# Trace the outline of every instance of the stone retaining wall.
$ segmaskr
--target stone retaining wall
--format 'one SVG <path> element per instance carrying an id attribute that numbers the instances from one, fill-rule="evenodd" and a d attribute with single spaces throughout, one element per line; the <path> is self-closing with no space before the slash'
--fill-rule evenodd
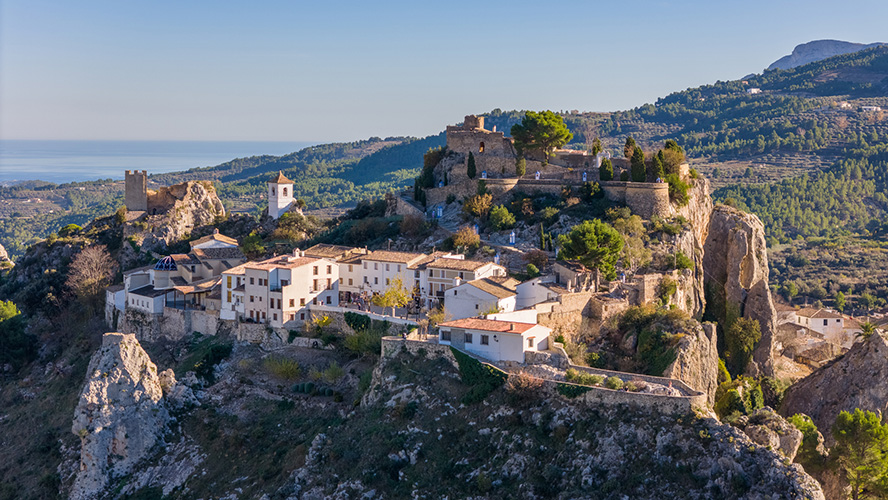
<path id="1" fill-rule="evenodd" d="M 591 407 L 603 405 L 629 405 L 651 409 L 664 413 L 672 414 L 677 413 L 684 414 L 693 412 L 695 408 L 706 408 L 706 394 L 695 390 L 680 380 L 584 367 L 570 365 L 571 368 L 607 377 L 616 376 L 624 381 L 641 380 L 674 388 L 687 395 L 674 396 L 613 390 L 595 386 L 578 386 L 589 389 L 585 393 L 571 400 Z M 451 351 L 451 346 L 428 342 L 404 339 L 399 337 L 384 337 L 382 341 L 381 356 L 381 363 L 385 363 L 403 350 L 414 355 L 436 356 L 448 360 L 455 367 L 459 367 Z M 571 383 L 544 379 L 540 379 L 543 384 L 543 390 L 551 397 L 556 397 L 558 384 L 575 385 Z M 467 355 L 499 370 L 500 368 L 488 362 L 483 361 L 473 354 L 460 350 Z M 557 356 L 568 356 L 556 343 Z"/>

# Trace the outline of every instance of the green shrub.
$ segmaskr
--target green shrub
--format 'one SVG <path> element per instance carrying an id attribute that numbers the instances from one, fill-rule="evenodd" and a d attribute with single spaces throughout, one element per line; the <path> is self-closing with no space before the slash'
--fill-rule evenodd
<path id="1" fill-rule="evenodd" d="M 557 383 L 556 388 L 557 392 L 562 395 L 568 398 L 575 398 L 587 392 L 592 389 L 591 387 L 579 385 L 575 385 L 562 383 Z"/>
<path id="2" fill-rule="evenodd" d="M 675 255 L 674 263 L 676 268 L 681 270 L 694 268 L 694 263 L 687 255 L 680 251 L 678 251 Z"/>
<path id="3" fill-rule="evenodd" d="M 348 311 L 344 313 L 344 319 L 347 325 L 355 331 L 370 329 L 371 320 L 368 316 L 361 314 Z"/>
<path id="4" fill-rule="evenodd" d="M 588 373 L 571 368 L 565 372 L 565 379 L 570 382 L 577 384 L 591 386 L 599 385 L 606 379 L 602 376 Z"/>
<path id="5" fill-rule="evenodd" d="M 718 368 L 718 376 L 717 380 L 718 384 L 727 383 L 731 383 L 731 376 L 726 367 L 723 359 L 719 357 Z"/>
<path id="6" fill-rule="evenodd" d="M 630 175 L 628 171 L 625 170 L 621 172 L 620 177 L 620 181 L 625 182 L 629 181 L 630 179 Z"/>
<path id="7" fill-rule="evenodd" d="M 214 368 L 220 362 L 229 357 L 233 349 L 233 344 L 218 344 L 212 346 L 194 365 L 195 375 L 201 378 L 212 384 L 215 382 Z"/>
<path id="8" fill-rule="evenodd" d="M 333 383 L 339 380 L 345 373 L 343 368 L 334 360 L 323 372 L 323 378 L 329 382 Z"/>
<path id="9" fill-rule="evenodd" d="M 58 234 L 61 237 L 66 237 L 81 231 L 81 226 L 71 223 L 73 224 L 68 224 L 59 229 Z"/>
<path id="10" fill-rule="evenodd" d="M 297 330 L 289 330 L 287 343 L 292 343 L 295 338 L 300 336 L 300 332 Z"/>
<path id="11" fill-rule="evenodd" d="M 804 434 L 802 443 L 798 450 L 796 457 L 796 461 L 802 465 L 808 473 L 821 471 L 825 465 L 825 456 L 818 450 L 819 442 L 819 433 L 817 427 L 810 417 L 804 414 L 795 414 L 786 420 Z"/>
<path id="12" fill-rule="evenodd" d="M 496 230 L 501 230 L 513 227 L 516 221 L 515 216 L 503 205 L 497 205 L 492 208 L 489 214 L 489 221 L 492 228 Z"/>
<path id="13" fill-rule="evenodd" d="M 506 373 L 488 364 L 484 364 L 473 358 L 452 347 L 451 351 L 456 359 L 459 366 L 460 375 L 464 384 L 471 386 L 470 390 L 463 398 L 463 403 L 467 404 L 471 404 L 479 402 L 486 398 L 491 392 L 505 384 L 508 377 Z"/>
<path id="14" fill-rule="evenodd" d="M 534 264 L 530 263 L 528 263 L 526 267 L 526 272 L 530 278 L 533 278 L 539 276 L 540 272 L 538 268 Z"/>
<path id="15" fill-rule="evenodd" d="M 725 417 L 735 412 L 742 414 L 746 414 L 746 408 L 743 400 L 739 392 L 735 389 L 729 389 L 722 397 L 716 401 L 714 408 L 717 415 L 721 418 Z"/>
<path id="16" fill-rule="evenodd" d="M 680 206 L 686 205 L 689 201 L 688 190 L 690 186 L 681 179 L 679 175 L 674 173 L 672 174 L 668 174 L 665 179 L 669 186 L 669 192 L 670 200 Z"/>
<path id="17" fill-rule="evenodd" d="M 277 357 L 267 357 L 263 362 L 264 368 L 271 374 L 276 377 L 286 380 L 294 380 L 301 375 L 301 369 L 298 362 L 289 358 Z"/>
<path id="18" fill-rule="evenodd" d="M 605 387 L 609 389 L 615 390 L 619 390 L 623 388 L 624 384 L 622 380 L 616 376 L 612 376 L 607 378 L 604 382 Z"/>
<path id="19" fill-rule="evenodd" d="M 524 176 L 526 173 L 526 161 L 523 157 L 519 157 L 517 161 L 516 162 L 516 175 L 519 177 Z"/>

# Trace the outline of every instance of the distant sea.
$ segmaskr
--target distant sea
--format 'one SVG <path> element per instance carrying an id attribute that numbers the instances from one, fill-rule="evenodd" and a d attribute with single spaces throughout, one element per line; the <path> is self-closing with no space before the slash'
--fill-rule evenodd
<path id="1" fill-rule="evenodd" d="M 0 184 L 7 185 L 26 180 L 39 180 L 57 183 L 103 179 L 123 179 L 125 170 L 147 170 L 149 174 L 182 171 L 197 167 L 215 166 L 233 159 L 261 155 L 281 155 L 288 154 L 319 143 L 307 142 L 245 142 L 171 141 L 48 141 L 26 140 L 0 140 Z"/>

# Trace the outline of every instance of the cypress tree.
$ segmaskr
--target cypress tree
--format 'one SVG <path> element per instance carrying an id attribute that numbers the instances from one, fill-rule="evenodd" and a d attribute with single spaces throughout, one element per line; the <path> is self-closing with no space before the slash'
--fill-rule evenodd
<path id="1" fill-rule="evenodd" d="M 470 151 L 467 163 L 467 174 L 470 179 L 474 179 L 476 176 L 476 165 L 474 155 Z"/>
<path id="2" fill-rule="evenodd" d="M 664 171 L 664 167 L 660 154 L 652 156 L 651 164 L 648 168 L 648 172 L 647 177 L 648 182 L 653 182 L 659 179 L 663 180 L 665 175 Z"/>
<path id="3" fill-rule="evenodd" d="M 636 147 L 636 142 L 630 135 L 626 140 L 624 147 L 624 157 L 631 158 L 633 154 Z"/>
<path id="4" fill-rule="evenodd" d="M 613 180 L 614 174 L 613 166 L 611 160 L 607 158 L 603 159 L 599 168 L 600 178 L 601 181 L 609 181 Z"/>
<path id="5" fill-rule="evenodd" d="M 634 182 L 644 182 L 646 177 L 646 171 L 643 151 L 640 147 L 636 146 L 632 154 L 631 159 L 631 180 Z"/>
<path id="6" fill-rule="evenodd" d="M 526 173 L 526 161 L 524 157 L 521 157 L 517 160 L 516 165 L 516 174 L 519 178 L 520 177 L 524 176 Z"/>

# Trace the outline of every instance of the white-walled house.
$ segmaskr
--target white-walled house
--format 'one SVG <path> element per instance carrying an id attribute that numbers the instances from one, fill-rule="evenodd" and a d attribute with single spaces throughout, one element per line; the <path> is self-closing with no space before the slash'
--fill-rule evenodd
<path id="1" fill-rule="evenodd" d="M 425 272 L 421 273 L 421 278 L 420 286 L 423 300 L 429 308 L 434 307 L 436 303 L 444 300 L 446 291 L 465 281 L 474 281 L 482 278 L 507 276 L 507 272 L 504 266 L 489 262 L 466 260 L 460 256 L 444 255 L 433 260 L 424 265 Z"/>
<path id="2" fill-rule="evenodd" d="M 822 335 L 825 340 L 845 348 L 850 348 L 856 340 L 856 334 L 862 331 L 859 323 L 852 318 L 848 318 L 837 312 L 826 309 L 803 308 L 798 310 L 781 312 L 781 316 L 786 319 L 786 323 L 796 324 L 814 331 Z"/>
<path id="3" fill-rule="evenodd" d="M 463 283 L 445 291 L 445 316 L 454 320 L 459 319 L 473 317 L 492 312 L 507 312 L 514 311 L 516 307 L 516 295 L 515 286 L 519 283 L 515 279 L 507 277 L 498 277 L 496 278 L 484 278 Z"/>
<path id="4" fill-rule="evenodd" d="M 220 318 L 225 319 L 239 318 L 276 327 L 282 327 L 287 323 L 294 322 L 298 324 L 311 319 L 307 309 L 310 304 L 339 306 L 339 264 L 331 260 L 293 255 L 270 258 L 266 261 L 246 263 L 222 274 L 222 299 Z"/>
<path id="5" fill-rule="evenodd" d="M 520 310 L 531 307 L 540 303 L 556 300 L 559 295 L 552 285 L 554 284 L 551 277 L 544 276 L 537 277 L 521 283 L 516 286 L 516 309 Z"/>
<path id="6" fill-rule="evenodd" d="M 426 258 L 426 254 L 379 250 L 371 252 L 360 257 L 361 265 L 359 271 L 361 275 L 361 283 L 354 286 L 357 290 L 350 287 L 350 291 L 366 292 L 370 294 L 379 293 L 384 293 L 393 279 L 400 278 L 405 288 L 409 291 L 413 289 L 416 283 L 414 272 L 410 267 L 414 266 Z"/>
<path id="7" fill-rule="evenodd" d="M 526 351 L 542 351 L 548 349 L 548 339 L 552 329 L 536 324 L 473 318 L 465 318 L 439 324 L 439 343 L 452 346 L 472 353 L 492 361 L 514 361 L 524 363 Z"/>

